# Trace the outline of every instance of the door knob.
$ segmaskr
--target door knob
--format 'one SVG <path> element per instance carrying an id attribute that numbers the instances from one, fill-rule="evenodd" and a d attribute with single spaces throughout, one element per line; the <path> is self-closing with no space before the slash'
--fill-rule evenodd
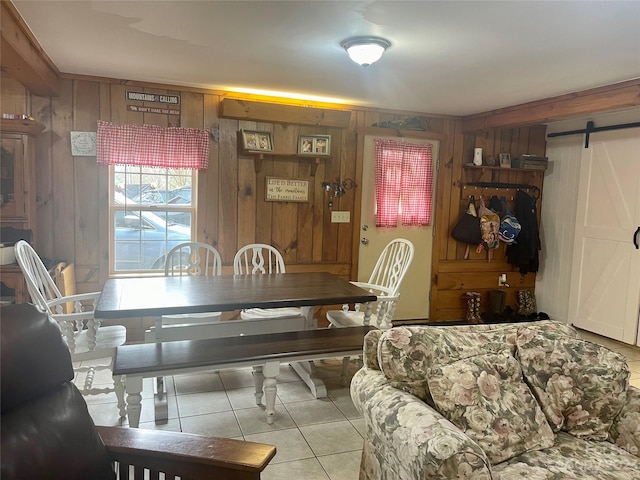
<path id="1" fill-rule="evenodd" d="M 633 241 L 634 244 L 636 249 L 640 249 L 640 245 L 638 242 L 638 235 L 640 232 L 640 225 L 635 232 L 634 234 Z"/>
<path id="2" fill-rule="evenodd" d="M 369 243 L 369 240 L 367 238 L 363 237 L 361 240 L 361 244 L 366 245 L 370 244 Z"/>
<path id="3" fill-rule="evenodd" d="M 362 229 L 363 231 L 367 231 L 369 227 L 367 226 L 369 225 L 364 224 L 366 225 L 362 225 Z"/>

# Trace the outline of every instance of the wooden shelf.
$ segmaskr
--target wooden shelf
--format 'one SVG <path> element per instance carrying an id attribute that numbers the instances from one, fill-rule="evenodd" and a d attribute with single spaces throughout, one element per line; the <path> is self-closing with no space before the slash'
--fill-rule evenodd
<path id="1" fill-rule="evenodd" d="M 283 153 L 267 152 L 251 150 L 243 150 L 240 155 L 250 156 L 254 158 L 254 168 L 256 173 L 260 173 L 262 166 L 262 162 L 265 156 L 278 157 L 285 157 L 301 159 L 302 158 L 309 160 L 314 160 L 311 166 L 311 177 L 315 176 L 317 168 L 321 160 L 327 159 L 331 159 L 332 157 L 328 155 L 315 155 L 292 153 Z"/>
<path id="2" fill-rule="evenodd" d="M 481 165 L 483 166 L 469 165 L 463 165 L 463 168 L 469 170 L 487 170 L 510 171 L 517 171 L 536 172 L 540 172 L 544 173 L 545 169 L 531 168 L 521 168 L 509 167 L 491 166 L 487 166 Z"/>
<path id="3" fill-rule="evenodd" d="M 46 127 L 36 121 L 30 120 L 10 119 L 0 118 L 0 128 L 1 132 L 35 135 L 39 134 L 42 130 Z"/>

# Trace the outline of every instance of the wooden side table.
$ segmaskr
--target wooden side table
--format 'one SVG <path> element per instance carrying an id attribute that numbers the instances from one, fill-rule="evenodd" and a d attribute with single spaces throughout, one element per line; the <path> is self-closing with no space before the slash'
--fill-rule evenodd
<path id="1" fill-rule="evenodd" d="M 27 291 L 25 287 L 25 283 L 23 274 L 20 268 L 17 264 L 0 265 L 0 280 L 7 287 L 15 290 L 15 303 L 26 303 L 29 299 Z"/>

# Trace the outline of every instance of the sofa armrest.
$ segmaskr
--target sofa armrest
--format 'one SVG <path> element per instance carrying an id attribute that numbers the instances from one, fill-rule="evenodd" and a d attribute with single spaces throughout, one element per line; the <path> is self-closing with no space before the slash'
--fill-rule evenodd
<path id="1" fill-rule="evenodd" d="M 436 411 L 415 396 L 390 386 L 380 371 L 361 368 L 353 378 L 351 384 L 351 395 L 356 408 L 363 414 L 366 428 L 360 479 L 433 479 L 472 478 L 480 480 L 491 478 L 489 461 L 480 446 L 468 437 Z"/>
<path id="2" fill-rule="evenodd" d="M 177 477 L 186 478 L 221 478 L 237 480 L 257 480 L 264 469 L 276 453 L 276 448 L 272 445 L 221 438 L 217 438 L 183 433 L 129 428 L 97 426 L 97 429 L 113 461 L 118 462 L 119 471 L 128 470 L 131 465 L 137 471 L 146 468 L 152 471 L 164 472 L 166 479 Z"/>
<path id="3" fill-rule="evenodd" d="M 627 398 L 622 409 L 614 421 L 609 431 L 609 440 L 635 456 L 640 456 L 640 388 L 629 386 L 627 392 Z"/>
<path id="4" fill-rule="evenodd" d="M 378 360 L 377 353 L 379 340 L 382 334 L 381 330 L 376 329 L 370 331 L 366 334 L 364 339 L 363 356 L 364 367 L 374 370 L 380 370 L 380 366 Z"/>

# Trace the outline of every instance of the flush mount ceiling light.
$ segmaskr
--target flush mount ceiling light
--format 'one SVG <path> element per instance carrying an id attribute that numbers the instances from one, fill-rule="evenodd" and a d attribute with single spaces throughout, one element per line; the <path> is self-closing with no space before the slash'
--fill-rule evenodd
<path id="1" fill-rule="evenodd" d="M 387 48 L 391 45 L 389 41 L 380 37 L 366 36 L 362 36 L 358 37 L 353 37 L 343 41 L 341 45 L 347 52 L 351 60 L 363 66 L 368 66 L 379 60 Z"/>

